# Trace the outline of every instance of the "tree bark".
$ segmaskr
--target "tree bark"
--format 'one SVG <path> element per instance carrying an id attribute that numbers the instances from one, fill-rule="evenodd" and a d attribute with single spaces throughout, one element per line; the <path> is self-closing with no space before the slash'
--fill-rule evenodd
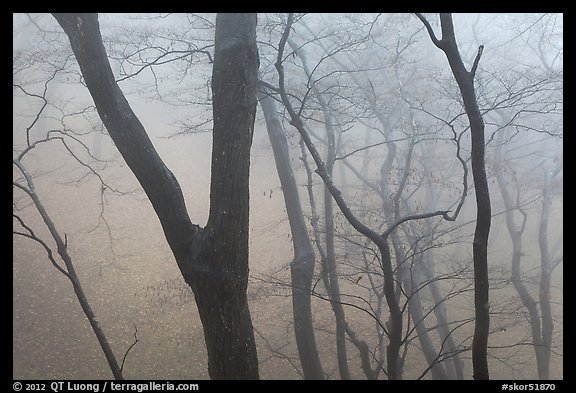
<path id="1" fill-rule="evenodd" d="M 259 63 L 256 41 L 256 14 L 219 14 L 216 19 L 215 51 L 212 83 L 213 93 L 214 128 L 212 161 L 211 202 L 209 218 L 205 229 L 193 224 L 188 215 L 180 186 L 172 173 L 164 164 L 154 148 L 143 126 L 131 108 L 114 78 L 101 37 L 97 14 L 53 14 L 68 36 L 83 76 L 100 116 L 117 148 L 145 191 L 161 223 L 166 238 L 184 278 L 193 290 L 203 326 L 208 355 L 209 372 L 212 379 L 259 379 L 258 364 L 254 337 L 246 295 L 248 272 L 249 165 L 256 104 L 257 74 Z"/>
<path id="2" fill-rule="evenodd" d="M 295 338 L 305 380 L 323 380 L 324 376 L 316 345 L 311 306 L 312 283 L 315 261 L 314 250 L 307 229 L 303 213 L 297 186 L 292 169 L 288 144 L 284 130 L 279 119 L 274 99 L 267 92 L 260 89 L 258 97 L 265 119 L 267 129 L 273 152 L 277 170 L 282 189 L 293 241 L 294 258 L 290 266 Z"/>
<path id="3" fill-rule="evenodd" d="M 459 52 L 455 37 L 453 23 L 451 14 L 441 12 L 440 16 L 442 32 L 442 39 L 438 40 L 427 20 L 422 15 L 416 14 L 425 25 L 434 44 L 445 53 L 451 69 L 460 90 L 465 110 L 470 124 L 471 134 L 471 152 L 472 172 L 475 185 L 475 191 L 477 207 L 477 215 L 473 246 L 474 278 L 475 308 L 475 327 L 472 348 L 472 358 L 474 379 L 489 379 L 489 373 L 487 357 L 487 348 L 490 322 L 489 311 L 489 289 L 487 255 L 487 250 L 491 219 L 491 203 L 485 167 L 485 151 L 484 122 L 477 102 L 474 85 L 474 77 L 483 49 L 481 45 L 470 72 L 466 69 Z"/>

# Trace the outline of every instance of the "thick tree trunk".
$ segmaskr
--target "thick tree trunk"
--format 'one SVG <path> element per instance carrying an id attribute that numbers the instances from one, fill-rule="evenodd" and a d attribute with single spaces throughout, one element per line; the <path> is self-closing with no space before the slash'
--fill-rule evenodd
<path id="1" fill-rule="evenodd" d="M 202 320 L 209 356 L 209 372 L 213 379 L 258 379 L 258 364 L 253 332 L 246 294 L 248 278 L 249 192 L 250 151 L 256 110 L 257 76 L 259 62 L 256 41 L 256 14 L 225 14 L 217 14 L 216 21 L 215 48 L 212 81 L 214 121 L 210 200 L 210 214 L 205 231 L 203 254 L 191 265 L 208 267 L 206 281 L 193 276 L 191 280 Z"/>
<path id="2" fill-rule="evenodd" d="M 132 110 L 115 80 L 102 41 L 96 14 L 53 14 L 69 38 L 86 84 L 93 98 L 100 116 L 119 151 L 145 191 L 157 214 L 176 261 L 186 281 L 193 290 L 204 329 L 210 376 L 214 379 L 259 379 L 256 349 L 246 295 L 248 273 L 249 162 L 256 106 L 257 73 L 259 63 L 256 42 L 256 14 L 223 14 L 217 16 L 213 76 L 214 130 L 210 213 L 207 226 L 203 229 L 192 223 L 188 215 L 180 187 L 176 179 L 159 157 L 139 120 Z"/>
<path id="3" fill-rule="evenodd" d="M 290 265 L 294 323 L 296 342 L 303 373 L 305 379 L 325 379 L 316 345 L 311 306 L 311 291 L 315 260 L 314 250 L 308 233 L 292 168 L 287 139 L 279 118 L 274 99 L 268 93 L 261 90 L 258 97 L 265 119 L 267 129 L 274 155 L 276 166 L 282 189 L 293 241 L 294 257 Z"/>

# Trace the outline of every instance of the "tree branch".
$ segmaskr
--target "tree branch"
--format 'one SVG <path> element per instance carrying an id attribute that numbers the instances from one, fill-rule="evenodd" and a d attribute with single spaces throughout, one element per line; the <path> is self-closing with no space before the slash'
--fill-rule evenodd
<path id="1" fill-rule="evenodd" d="M 193 224 L 189 218 L 180 186 L 173 174 L 166 166 L 158 154 L 144 128 L 132 109 L 114 78 L 101 37 L 97 14 L 63 14 L 55 13 L 54 16 L 65 32 L 66 32 L 90 93 L 93 98 L 100 116 L 117 148 L 143 188 L 159 218 L 167 240 L 181 269 L 187 269 L 185 259 L 192 236 L 199 231 L 199 227 Z"/>
<path id="2" fill-rule="evenodd" d="M 417 214 L 405 216 L 399 219 L 392 224 L 388 226 L 388 228 L 380 235 L 384 238 L 387 238 L 397 227 L 403 223 L 411 220 L 415 220 L 433 217 L 436 216 L 442 216 L 444 219 L 449 220 L 448 214 L 450 210 L 442 210 L 440 211 L 431 212 L 427 213 Z"/>
<path id="3" fill-rule="evenodd" d="M 68 272 L 61 266 L 57 263 L 55 259 L 51 248 L 41 238 L 37 237 L 31 228 L 25 224 L 21 217 L 13 213 L 13 217 L 19 222 L 22 227 L 28 231 L 28 233 L 21 232 L 17 231 L 13 231 L 13 234 L 19 235 L 28 238 L 37 242 L 44 248 L 48 255 L 48 258 L 55 268 L 63 274 L 70 280 L 72 281 L 72 278 Z"/>
<path id="4" fill-rule="evenodd" d="M 415 13 L 415 14 L 421 21 L 424 25 L 432 41 L 438 48 L 443 49 L 443 44 L 444 44 L 443 40 L 437 38 L 434 32 L 432 27 L 427 19 L 420 13 Z"/>
<path id="5" fill-rule="evenodd" d="M 136 324 L 133 324 L 135 330 L 134 333 L 134 341 L 129 347 L 124 354 L 121 364 L 120 369 L 121 372 L 123 372 L 123 368 L 128 354 L 133 347 L 140 341 L 137 336 L 138 330 Z"/>
<path id="6" fill-rule="evenodd" d="M 113 351 L 104 332 L 100 326 L 93 310 L 86 296 L 74 267 L 73 261 L 67 249 L 67 238 L 63 240 L 55 225 L 36 192 L 32 178 L 26 169 L 19 160 L 13 159 L 13 163 L 20 171 L 23 175 L 28 186 L 27 188 L 17 183 L 13 182 L 13 184 L 26 192 L 30 197 L 56 244 L 58 253 L 64 262 L 67 270 L 67 274 L 81 307 L 93 330 L 103 351 L 108 363 L 115 378 L 120 380 L 124 379 L 123 375 Z"/>
<path id="7" fill-rule="evenodd" d="M 478 49 L 478 52 L 474 60 L 470 73 L 472 80 L 475 76 L 476 71 L 481 57 L 483 52 L 484 46 L 482 45 L 480 45 Z"/>

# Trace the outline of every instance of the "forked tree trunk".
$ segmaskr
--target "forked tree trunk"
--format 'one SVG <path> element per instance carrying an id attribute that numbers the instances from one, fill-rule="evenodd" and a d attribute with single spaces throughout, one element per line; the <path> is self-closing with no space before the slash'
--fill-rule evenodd
<path id="1" fill-rule="evenodd" d="M 208 222 L 205 229 L 193 224 L 188 215 L 179 183 L 158 155 L 143 126 L 131 108 L 115 80 L 103 45 L 96 14 L 53 14 L 68 36 L 83 76 L 100 116 L 117 148 L 145 191 L 161 223 L 164 233 L 184 278 L 193 290 L 203 326 L 208 355 L 209 374 L 212 379 L 259 379 L 258 364 L 253 331 L 246 295 L 248 272 L 249 165 L 256 106 L 257 74 L 259 63 L 255 32 L 257 20 L 255 14 L 219 14 L 216 18 L 216 31 L 212 86 L 213 92 L 214 128 L 212 162 L 211 203 Z"/>

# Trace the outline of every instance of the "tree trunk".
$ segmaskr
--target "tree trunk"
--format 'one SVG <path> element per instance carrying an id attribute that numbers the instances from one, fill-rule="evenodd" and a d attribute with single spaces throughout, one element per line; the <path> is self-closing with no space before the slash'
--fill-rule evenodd
<path id="1" fill-rule="evenodd" d="M 550 359 L 552 348 L 552 341 L 554 329 L 554 323 L 552 314 L 550 289 L 551 285 L 551 275 L 554 267 L 551 261 L 548 245 L 548 225 L 551 201 L 550 198 L 550 183 L 555 176 L 559 173 L 562 167 L 562 160 L 558 160 L 554 168 L 547 171 L 544 176 L 544 182 L 542 203 L 542 207 L 538 232 L 538 241 L 541 257 L 541 272 L 539 293 L 542 327 L 542 337 L 541 341 L 542 345 L 539 352 L 541 359 L 538 370 L 540 379 L 549 379 L 550 369 Z"/>
<path id="2" fill-rule="evenodd" d="M 454 34 L 451 14 L 441 14 L 441 20 L 443 36 L 442 41 L 446 42 L 444 50 L 453 73 L 460 89 L 467 115 L 470 123 L 472 144 L 471 151 L 471 160 L 477 206 L 477 215 L 473 246 L 475 305 L 475 327 L 473 340 L 472 355 L 474 379 L 489 379 L 489 374 L 487 358 L 487 347 L 489 331 L 489 288 L 487 258 L 487 248 L 491 219 L 491 205 L 485 166 L 485 153 L 484 122 L 477 103 L 474 85 L 474 75 L 466 70 L 459 54 Z"/>
<path id="3" fill-rule="evenodd" d="M 212 80 L 214 124 L 212 162 L 211 170 L 210 211 L 201 255 L 191 265 L 206 267 L 201 270 L 208 273 L 203 280 L 193 274 L 191 279 L 203 324 L 209 356 L 209 368 L 211 378 L 258 379 L 258 365 L 253 332 L 246 296 L 249 269 L 248 265 L 249 189 L 250 152 L 256 110 L 257 76 L 259 62 L 256 41 L 256 14 L 217 14 L 216 21 L 215 48 Z"/>
<path id="4" fill-rule="evenodd" d="M 426 254 L 424 263 L 422 269 L 426 279 L 432 296 L 434 306 L 434 312 L 437 322 L 439 336 L 446 349 L 444 352 L 450 354 L 449 359 L 445 361 L 445 368 L 447 372 L 447 377 L 451 379 L 464 380 L 464 364 L 460 357 L 458 348 L 455 342 L 451 331 L 445 304 L 445 300 L 442 294 L 433 268 L 434 262 L 433 250 L 431 248 Z"/>
<path id="5" fill-rule="evenodd" d="M 219 14 L 216 19 L 215 49 L 212 86 L 213 94 L 214 126 L 210 215 L 205 229 L 190 222 L 181 189 L 176 179 L 157 154 L 143 126 L 132 110 L 115 80 L 102 41 L 96 14 L 53 14 L 68 36 L 83 76 L 100 116 L 117 148 L 145 191 L 160 221 L 167 240 L 185 280 L 193 290 L 203 326 L 208 355 L 209 372 L 212 379 L 259 379 L 258 364 L 254 337 L 246 295 L 248 271 L 249 164 L 256 105 L 257 74 L 259 62 L 256 41 L 256 14 Z"/>
<path id="6" fill-rule="evenodd" d="M 350 373 L 348 365 L 346 343 L 346 322 L 344 309 L 341 301 L 338 272 L 335 253 L 334 234 L 334 222 L 333 203 L 332 196 L 329 189 L 325 185 L 324 190 L 324 211 L 325 233 L 326 257 L 325 265 L 323 271 L 326 276 L 328 285 L 328 293 L 336 321 L 336 339 L 338 366 L 341 379 L 346 380 L 350 379 Z M 328 115 L 325 119 L 327 123 L 326 128 L 328 140 L 327 153 L 327 157 L 325 162 L 327 175 L 332 178 L 335 157 L 334 132 L 330 123 L 330 118 Z"/>
<path id="7" fill-rule="evenodd" d="M 290 265 L 295 338 L 305 380 L 318 380 L 325 379 L 316 345 L 311 306 L 311 291 L 315 260 L 314 250 L 308 233 L 292 168 L 286 135 L 279 119 L 274 99 L 266 92 L 260 90 L 258 97 L 265 119 L 267 129 L 274 155 L 276 166 L 282 189 L 293 241 L 294 257 Z"/>
<path id="8" fill-rule="evenodd" d="M 526 213 L 523 214 L 524 220 L 518 229 L 514 216 L 514 210 L 519 208 L 515 207 L 504 177 L 502 166 L 503 161 L 502 156 L 502 145 L 504 141 L 504 130 L 498 134 L 495 154 L 494 159 L 494 172 L 501 192 L 505 210 L 506 226 L 512 242 L 511 279 L 513 285 L 527 311 L 532 335 L 532 343 L 534 346 L 539 379 L 544 379 L 545 371 L 545 357 L 543 353 L 542 332 L 540 319 L 537 302 L 530 294 L 524 283 L 521 270 L 522 251 L 522 235 L 524 230 L 526 218 Z"/>
<path id="9" fill-rule="evenodd" d="M 471 136 L 471 160 L 477 206 L 476 226 L 473 243 L 474 281 L 475 307 L 475 327 L 472 348 L 472 358 L 474 379 L 489 379 L 489 372 L 487 358 L 487 350 L 490 320 L 489 315 L 489 289 L 487 255 L 487 249 L 491 220 L 491 208 L 490 197 L 484 161 L 485 155 L 484 122 L 477 102 L 474 85 L 474 76 L 484 47 L 481 46 L 475 59 L 471 71 L 466 70 L 459 52 L 455 37 L 452 16 L 448 13 L 440 13 L 442 33 L 442 40 L 437 39 L 428 21 L 422 15 L 416 14 L 425 25 L 434 44 L 444 52 L 460 90 L 465 110 L 470 124 Z"/>
<path id="10" fill-rule="evenodd" d="M 351 329 L 347 326 L 345 312 L 341 301 L 337 263 L 335 253 L 335 246 L 333 202 L 329 189 L 325 186 L 324 191 L 324 211 L 325 233 L 326 258 L 323 259 L 324 265 L 322 270 L 323 280 L 326 286 L 336 321 L 336 341 L 338 366 L 341 379 L 346 380 L 351 378 L 348 364 L 346 342 L 346 331 Z M 324 116 L 325 128 L 327 135 L 327 148 L 325 164 L 328 175 L 332 178 L 336 153 L 335 132 L 332 117 L 327 104 L 322 95 L 315 86 L 313 75 L 304 52 L 292 40 L 288 39 L 288 43 L 300 59 L 305 72 L 312 84 L 311 89 L 314 94 L 314 97 L 320 105 Z"/>
<path id="11" fill-rule="evenodd" d="M 444 380 L 448 379 L 443 363 L 438 361 L 440 353 L 436 349 L 426 324 L 424 312 L 424 306 L 420 297 L 422 292 L 420 287 L 422 284 L 422 275 L 420 271 L 424 262 L 424 257 L 422 251 L 418 250 L 419 252 L 414 256 L 415 260 L 411 274 L 403 273 L 403 289 L 409 299 L 409 303 L 408 310 L 412 318 L 421 348 L 434 380 Z"/>

